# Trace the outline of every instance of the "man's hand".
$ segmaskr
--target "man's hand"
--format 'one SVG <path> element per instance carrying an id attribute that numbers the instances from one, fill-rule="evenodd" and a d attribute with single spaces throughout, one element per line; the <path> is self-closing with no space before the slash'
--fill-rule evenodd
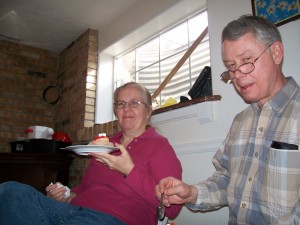
<path id="1" fill-rule="evenodd" d="M 160 199 L 161 193 L 164 193 L 164 197 L 163 204 L 168 207 L 172 204 L 173 204 L 196 203 L 197 199 L 198 192 L 196 188 L 194 186 L 190 185 L 187 184 L 173 177 L 169 177 L 162 179 L 159 183 L 155 188 L 157 198 Z"/>

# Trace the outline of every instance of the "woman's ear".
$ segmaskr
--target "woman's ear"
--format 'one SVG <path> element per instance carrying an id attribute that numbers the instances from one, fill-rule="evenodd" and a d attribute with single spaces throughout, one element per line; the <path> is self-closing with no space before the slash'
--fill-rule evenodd
<path id="1" fill-rule="evenodd" d="M 149 107 L 146 114 L 146 118 L 150 118 L 151 115 L 153 110 L 151 109 L 153 108 Z"/>

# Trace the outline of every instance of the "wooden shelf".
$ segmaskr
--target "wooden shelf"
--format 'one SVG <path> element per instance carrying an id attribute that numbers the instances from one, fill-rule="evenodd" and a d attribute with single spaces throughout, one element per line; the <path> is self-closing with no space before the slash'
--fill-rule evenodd
<path id="1" fill-rule="evenodd" d="M 176 109 L 188 106 L 199 103 L 203 102 L 212 101 L 218 101 L 222 98 L 221 97 L 220 95 L 213 95 L 211 96 L 206 96 L 198 98 L 183 102 L 178 103 L 174 105 L 169 106 L 157 109 L 152 112 L 152 116 L 153 115 L 165 112 Z"/>

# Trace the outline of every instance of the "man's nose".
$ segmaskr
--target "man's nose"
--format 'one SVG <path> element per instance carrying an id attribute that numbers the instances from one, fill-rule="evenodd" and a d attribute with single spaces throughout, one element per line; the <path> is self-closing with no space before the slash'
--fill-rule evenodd
<path id="1" fill-rule="evenodd" d="M 233 75 L 234 75 L 232 79 L 238 79 L 246 75 L 248 75 L 243 73 L 239 70 L 239 69 L 235 71 Z"/>

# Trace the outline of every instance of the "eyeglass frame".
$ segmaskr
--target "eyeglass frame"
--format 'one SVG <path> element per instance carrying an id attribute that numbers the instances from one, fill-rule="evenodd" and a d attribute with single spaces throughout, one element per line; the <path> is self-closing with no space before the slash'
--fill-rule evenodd
<path id="1" fill-rule="evenodd" d="M 254 63 L 270 48 L 272 44 L 268 45 L 257 58 L 252 61 L 254 62 L 248 62 L 241 65 L 236 69 L 232 71 L 233 70 L 229 70 L 229 69 L 223 72 L 220 76 L 223 81 L 228 84 L 231 83 L 234 78 L 236 71 L 238 71 L 242 74 L 248 74 L 254 71 L 256 67 L 255 67 Z M 253 69 L 249 71 L 245 72 L 241 71 L 240 68 L 244 66 L 249 65 L 249 64 L 253 66 Z M 233 78 L 231 78 L 230 72 L 233 73 Z"/>
<path id="2" fill-rule="evenodd" d="M 124 109 L 126 106 L 127 104 L 129 108 L 133 109 L 134 108 L 138 108 L 141 104 L 145 104 L 143 105 L 147 106 L 147 104 L 141 101 L 133 100 L 127 101 L 127 102 L 125 101 L 121 101 L 121 100 L 114 103 L 113 104 L 115 109 Z M 122 103 L 121 105 L 119 104 Z"/>

